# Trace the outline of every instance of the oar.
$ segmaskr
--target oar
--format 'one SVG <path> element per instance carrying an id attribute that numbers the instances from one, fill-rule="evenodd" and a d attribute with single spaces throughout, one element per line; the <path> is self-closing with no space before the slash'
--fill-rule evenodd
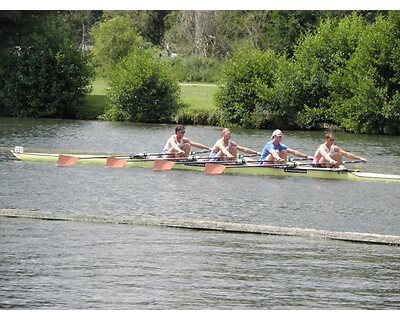
<path id="1" fill-rule="evenodd" d="M 135 154 L 130 154 L 130 158 L 145 158 L 149 156 L 154 156 L 171 155 L 176 155 L 180 153 L 163 153 L 165 152 L 159 153 L 151 153 L 141 152 L 143 153 Z"/>
<path id="2" fill-rule="evenodd" d="M 368 161 L 364 160 L 353 160 L 349 161 L 342 161 L 342 164 L 346 164 L 357 163 L 365 163 Z"/>
<path id="3" fill-rule="evenodd" d="M 171 159 L 173 158 L 155 159 L 154 162 L 154 170 L 157 171 L 171 170 L 173 166 L 177 163 L 182 163 L 187 165 L 196 164 L 204 164 L 208 163 L 219 164 L 243 164 L 246 162 L 242 159 L 232 160 L 217 160 L 209 162 L 196 161 L 198 160 L 196 159 L 215 159 L 215 157 L 207 157 L 201 158 L 190 157 L 186 158 L 181 158 Z"/>
<path id="4" fill-rule="evenodd" d="M 165 159 L 158 159 L 154 160 L 154 170 L 156 171 L 160 171 L 171 170 L 172 168 L 176 163 L 176 162 L 172 160 L 168 160 L 164 158 Z"/>
<path id="5" fill-rule="evenodd" d="M 191 151 L 191 153 L 192 155 L 197 154 L 211 153 L 210 152 L 210 150 L 206 150 L 202 151 Z"/>
<path id="6" fill-rule="evenodd" d="M 210 174 L 208 175 L 215 174 L 221 174 L 225 171 L 226 167 L 226 165 L 220 164 L 216 164 L 210 162 L 205 164 L 205 168 L 204 170 L 205 174 Z"/>
<path id="7" fill-rule="evenodd" d="M 244 154 L 246 155 L 242 154 L 240 154 L 236 157 L 238 158 L 249 157 L 256 157 L 262 155 L 260 154 L 256 153 L 258 154 Z"/>
<path id="8" fill-rule="evenodd" d="M 339 164 L 348 164 L 361 163 L 365 163 L 368 161 L 364 160 L 353 160 L 349 161 L 343 161 Z M 320 163 L 304 164 L 305 165 L 310 165 L 315 166 L 327 164 L 334 165 L 330 162 L 318 162 Z"/>
<path id="9" fill-rule="evenodd" d="M 60 154 L 58 158 L 57 165 L 60 166 L 71 166 L 75 164 L 79 159 L 78 157 L 74 156 L 64 155 Z"/>
<path id="10" fill-rule="evenodd" d="M 143 162 L 152 161 L 165 160 L 165 158 L 146 158 L 142 159 L 138 158 L 128 158 L 130 159 L 110 157 L 106 159 L 108 160 L 107 161 L 106 166 L 109 167 L 114 168 L 118 168 L 122 167 L 128 162 Z M 177 161 L 181 160 L 182 158 L 166 158 L 169 159 Z M 183 158 L 185 159 L 187 159 L 188 158 Z"/>
<path id="11" fill-rule="evenodd" d="M 189 156 L 190 157 L 180 158 L 166 158 L 154 159 L 154 170 L 157 171 L 162 171 L 171 170 L 173 166 L 177 163 L 191 164 L 198 163 L 202 163 L 198 161 L 197 161 L 195 157 Z"/>
<path id="12" fill-rule="evenodd" d="M 127 161 L 121 161 L 124 160 L 133 159 L 137 158 L 142 159 L 148 156 L 165 155 L 176 155 L 176 153 L 148 153 L 144 152 L 139 154 L 109 155 L 93 155 L 89 156 L 71 155 L 61 155 L 60 153 L 57 164 L 60 166 L 71 166 L 75 164 L 78 160 L 83 159 L 81 160 L 88 159 L 107 159 L 106 167 L 120 167 Z"/>
<path id="13" fill-rule="evenodd" d="M 307 157 L 303 157 L 305 158 L 288 158 L 288 161 L 309 161 L 314 160 Z"/>
<path id="14" fill-rule="evenodd" d="M 113 168 L 119 168 L 123 167 L 128 160 L 127 158 L 108 157 L 107 157 L 106 166 L 106 167 Z"/>
<path id="15" fill-rule="evenodd" d="M 130 157 L 129 156 L 125 156 L 115 155 L 116 156 L 110 155 L 89 156 L 71 155 L 66 155 L 60 154 L 57 162 L 58 166 L 71 166 L 75 164 L 78 160 L 93 159 L 107 159 L 111 157 L 111 158 L 122 159 L 130 159 Z"/>
<path id="16" fill-rule="evenodd" d="M 225 170 L 227 165 L 210 162 L 207 162 L 205 165 L 205 171 L 204 169 L 205 174 L 222 174 Z M 260 165 L 256 167 L 264 167 L 269 168 L 267 167 L 274 168 L 282 168 L 295 167 L 295 165 L 281 164 L 260 164 Z M 242 166 L 245 167 L 245 165 Z"/>

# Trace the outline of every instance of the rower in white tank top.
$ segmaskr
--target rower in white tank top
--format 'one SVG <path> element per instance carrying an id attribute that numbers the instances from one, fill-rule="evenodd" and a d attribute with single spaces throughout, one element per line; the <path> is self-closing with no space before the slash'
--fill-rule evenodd
<path id="1" fill-rule="evenodd" d="M 210 146 L 205 145 L 192 141 L 188 137 L 184 137 L 185 133 L 185 127 L 179 124 L 175 129 L 175 134 L 171 136 L 167 141 L 165 145 L 163 150 L 166 158 L 173 158 L 188 157 L 190 153 L 192 146 L 201 149 L 211 150 Z"/>
<path id="2" fill-rule="evenodd" d="M 166 153 L 172 148 L 173 150 L 174 146 L 176 146 L 180 148 L 182 148 L 184 144 L 183 137 L 178 141 L 178 138 L 176 134 L 174 134 L 168 139 L 164 147 L 164 153 Z"/>

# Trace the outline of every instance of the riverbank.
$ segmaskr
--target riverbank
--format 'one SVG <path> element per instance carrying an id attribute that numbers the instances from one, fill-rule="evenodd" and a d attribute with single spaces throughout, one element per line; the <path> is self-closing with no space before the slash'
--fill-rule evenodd
<path id="1" fill-rule="evenodd" d="M 192 118 L 199 114 L 208 113 L 216 109 L 213 98 L 215 92 L 218 87 L 214 84 L 186 83 L 180 83 L 181 91 L 181 98 L 185 107 L 180 114 L 185 114 L 185 118 Z M 96 78 L 93 84 L 93 89 L 91 93 L 85 97 L 78 113 L 78 118 L 86 120 L 95 120 L 100 115 L 104 113 L 108 106 L 106 98 L 106 91 L 107 87 L 104 79 Z"/>

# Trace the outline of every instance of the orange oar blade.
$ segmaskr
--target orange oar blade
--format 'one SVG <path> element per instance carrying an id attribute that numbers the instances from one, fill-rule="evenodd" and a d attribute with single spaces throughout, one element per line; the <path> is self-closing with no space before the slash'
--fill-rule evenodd
<path id="1" fill-rule="evenodd" d="M 154 170 L 156 171 L 171 170 L 171 169 L 175 164 L 175 162 L 173 161 L 162 159 L 156 159 L 154 162 Z"/>
<path id="2" fill-rule="evenodd" d="M 227 166 L 220 164 L 206 163 L 205 166 L 205 174 L 222 174 Z"/>
<path id="3" fill-rule="evenodd" d="M 60 154 L 58 158 L 57 166 L 71 166 L 75 164 L 79 159 L 79 158 L 74 156 L 62 155 Z"/>
<path id="4" fill-rule="evenodd" d="M 106 166 L 107 167 L 116 168 L 120 168 L 124 166 L 127 161 L 127 159 L 123 159 L 112 157 L 107 157 Z"/>

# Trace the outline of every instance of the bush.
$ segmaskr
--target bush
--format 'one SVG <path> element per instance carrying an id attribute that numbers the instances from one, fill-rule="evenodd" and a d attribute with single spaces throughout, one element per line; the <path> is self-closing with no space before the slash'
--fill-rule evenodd
<path id="1" fill-rule="evenodd" d="M 288 67 L 280 69 L 276 86 L 279 90 L 277 96 L 279 103 L 278 108 L 289 111 L 288 119 L 302 128 L 320 128 L 332 123 L 332 113 L 329 99 L 332 92 L 332 75 L 341 72 L 356 49 L 360 36 L 366 24 L 360 16 L 354 14 L 339 20 L 326 19 L 321 22 L 316 32 L 303 35 L 295 49 L 294 58 Z"/>
<path id="2" fill-rule="evenodd" d="M 262 127 L 266 119 L 257 119 L 260 116 L 265 116 L 266 112 L 269 108 L 267 99 L 268 91 L 273 85 L 275 78 L 275 73 L 280 59 L 274 52 L 270 50 L 263 52 L 257 49 L 248 49 L 247 48 L 236 51 L 230 60 L 228 60 L 224 66 L 223 85 L 218 88 L 215 95 L 216 106 L 222 111 L 223 115 L 221 121 L 228 126 L 238 126 L 254 128 Z"/>
<path id="3" fill-rule="evenodd" d="M 49 117 L 72 118 L 76 117 L 78 103 L 90 90 L 90 82 L 93 76 L 93 72 L 88 65 L 89 57 L 78 50 L 77 45 L 71 38 L 67 31 L 61 27 L 55 19 L 48 17 L 40 28 L 21 38 L 19 47 L 14 47 L 2 52 L 2 58 L 0 62 L 0 106 L 1 104 L 0 115 L 22 117 Z"/>
<path id="4" fill-rule="evenodd" d="M 151 53 L 144 50 L 134 50 L 117 65 L 108 75 L 107 80 L 109 84 L 109 88 L 107 91 L 107 97 L 110 102 L 111 107 L 102 118 L 110 118 L 113 120 L 123 120 L 139 122 L 171 122 L 173 116 L 179 105 L 180 89 L 178 83 L 173 80 L 167 67 L 161 63 L 159 59 L 152 58 Z"/>
<path id="5" fill-rule="evenodd" d="M 338 124 L 347 131 L 358 133 L 375 133 L 400 134 L 400 106 L 399 102 L 400 90 L 399 70 L 400 34 L 399 30 L 400 14 L 396 12 L 390 12 L 388 18 L 379 17 L 374 24 L 368 26 L 361 35 L 359 45 L 343 71 L 332 78 L 334 87 L 331 97 L 332 108 L 335 113 Z"/>

